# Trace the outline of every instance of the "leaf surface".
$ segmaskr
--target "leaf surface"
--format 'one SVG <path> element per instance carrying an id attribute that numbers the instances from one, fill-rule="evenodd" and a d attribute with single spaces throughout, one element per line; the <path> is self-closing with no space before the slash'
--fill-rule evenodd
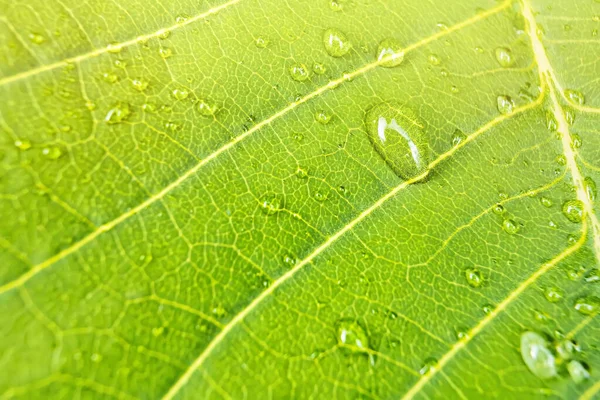
<path id="1" fill-rule="evenodd" d="M 0 248 L 0 365 L 2 398 L 536 398 L 547 396 L 590 399 L 600 394 L 599 309 L 600 284 L 597 280 L 600 240 L 596 186 L 600 167 L 598 63 L 600 4 L 592 0 L 572 1 L 292 1 L 260 0 L 76 2 L 0 2 Z M 399 175 L 385 153 L 373 145 L 364 116 L 381 103 L 401 104 L 427 134 L 428 164 L 409 176 Z M 544 335 L 557 358 L 558 376 L 541 380 L 523 363 L 519 340 L 526 330 Z M 323 40 L 331 30 L 341 32 L 352 48 L 333 57 Z M 571 357 L 589 368 L 590 378 L 575 383 L 564 366 Z M 392 52 L 378 61 L 381 42 L 402 44 L 405 58 L 399 63 Z M 555 347 L 565 338 L 575 340 L 582 351 L 561 359 Z M 581 313 L 583 300 L 593 308 Z"/>

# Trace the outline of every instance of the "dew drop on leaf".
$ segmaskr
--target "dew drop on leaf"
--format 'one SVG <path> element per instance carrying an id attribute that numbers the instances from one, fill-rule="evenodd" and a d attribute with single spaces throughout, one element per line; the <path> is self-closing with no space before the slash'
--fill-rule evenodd
<path id="1" fill-rule="evenodd" d="M 596 199 L 597 195 L 597 187 L 595 181 L 590 177 L 586 177 L 583 182 L 583 185 L 587 196 L 589 200 L 593 202 Z"/>
<path id="2" fill-rule="evenodd" d="M 116 103 L 108 112 L 105 117 L 105 121 L 109 124 L 117 124 L 127 119 L 131 112 L 130 107 L 128 103 Z"/>
<path id="3" fill-rule="evenodd" d="M 62 152 L 60 148 L 58 147 L 48 147 L 42 149 L 42 155 L 46 158 L 50 160 L 55 160 L 61 157 L 62 156 Z"/>
<path id="4" fill-rule="evenodd" d="M 423 363 L 422 367 L 418 370 L 421 375 L 425 375 L 428 374 L 436 369 L 438 363 L 437 359 L 431 357 L 426 359 Z"/>
<path id="5" fill-rule="evenodd" d="M 336 57 L 341 57 L 345 55 L 349 52 L 352 47 L 352 45 L 346 36 L 343 32 L 335 28 L 328 28 L 324 33 L 323 37 L 323 41 L 325 48 L 326 52 L 331 56 Z"/>
<path id="6" fill-rule="evenodd" d="M 339 0 L 331 0 L 330 3 L 330 8 L 332 11 L 336 11 L 336 12 L 344 10 L 343 9 L 343 3 Z"/>
<path id="7" fill-rule="evenodd" d="M 397 39 L 393 38 L 386 38 L 379 43 L 376 56 L 378 61 L 385 60 L 380 65 L 384 67 L 394 67 L 399 65 L 403 62 L 404 58 L 404 50 L 401 44 Z"/>
<path id="8" fill-rule="evenodd" d="M 102 78 L 105 82 L 110 83 L 114 83 L 118 81 L 118 77 L 117 75 L 113 73 L 106 72 L 102 74 Z"/>
<path id="9" fill-rule="evenodd" d="M 583 209 L 584 211 L 583 203 L 579 200 L 569 200 L 564 203 L 562 207 L 562 211 L 564 216 L 570 221 L 574 223 L 580 223 L 583 218 Z"/>
<path id="10" fill-rule="evenodd" d="M 316 63 L 313 64 L 312 69 L 314 73 L 318 75 L 322 75 L 325 74 L 326 70 L 326 68 L 324 65 L 324 64 L 316 62 Z"/>
<path id="11" fill-rule="evenodd" d="M 503 205 L 501 204 L 497 204 L 493 206 L 492 210 L 495 214 L 500 215 L 502 215 L 505 211 L 505 209 Z"/>
<path id="12" fill-rule="evenodd" d="M 571 360 L 567 365 L 567 369 L 571 378 L 572 378 L 574 382 L 578 384 L 587 380 L 590 378 L 590 374 L 588 370 L 585 365 L 580 362 L 576 360 Z"/>
<path id="13" fill-rule="evenodd" d="M 563 93 L 567 99 L 573 103 L 580 105 L 583 105 L 585 102 L 585 98 L 583 94 L 580 91 L 572 89 L 565 89 Z"/>
<path id="14" fill-rule="evenodd" d="M 575 149 L 579 148 L 583 145 L 581 137 L 578 134 L 574 133 L 573 133 L 569 136 L 571 136 L 571 146 L 574 150 Z"/>
<path id="15" fill-rule="evenodd" d="M 549 208 L 552 207 L 553 203 L 554 202 L 550 199 L 546 197 L 541 197 L 540 199 L 540 203 L 545 207 Z"/>
<path id="16" fill-rule="evenodd" d="M 426 170 L 430 160 L 430 150 L 429 137 L 426 131 L 424 122 L 420 120 L 416 113 L 407 107 L 394 102 L 384 102 L 373 107 L 366 113 L 365 122 L 368 136 L 375 149 L 397 175 L 406 180 L 413 178 Z"/>
<path id="17" fill-rule="evenodd" d="M 555 346 L 557 354 L 564 360 L 567 360 L 573 358 L 574 354 L 581 351 L 580 347 L 574 342 L 568 339 L 564 339 L 559 341 Z"/>
<path id="18" fill-rule="evenodd" d="M 497 108 L 500 113 L 504 115 L 506 115 L 512 113 L 515 105 L 513 100 L 510 96 L 506 95 L 501 95 L 497 97 Z"/>
<path id="19" fill-rule="evenodd" d="M 519 231 L 519 227 L 515 221 L 511 219 L 508 218 L 503 220 L 502 225 L 502 229 L 507 233 L 512 235 L 517 233 Z"/>
<path id="20" fill-rule="evenodd" d="M 46 38 L 42 35 L 38 33 L 32 32 L 30 33 L 29 33 L 28 37 L 31 42 L 38 45 L 44 43 L 46 40 Z"/>
<path id="21" fill-rule="evenodd" d="M 597 313 L 600 309 L 600 297 L 591 295 L 577 299 L 574 305 L 575 310 L 584 315 L 588 316 Z"/>
<path id="22" fill-rule="evenodd" d="M 125 69 L 127 66 L 127 62 L 123 60 L 119 59 L 115 59 L 113 63 L 115 67 L 121 69 Z"/>
<path id="23" fill-rule="evenodd" d="M 563 298 L 563 293 L 559 288 L 555 287 L 549 287 L 544 290 L 544 295 L 547 301 L 552 302 L 550 303 L 555 303 L 559 301 Z"/>
<path id="24" fill-rule="evenodd" d="M 441 59 L 437 54 L 433 54 L 433 53 L 428 55 L 428 62 L 432 65 L 437 66 L 441 64 Z"/>
<path id="25" fill-rule="evenodd" d="M 514 60 L 512 56 L 512 53 L 510 49 L 506 47 L 499 47 L 495 49 L 495 56 L 497 61 L 502 67 L 506 68 L 512 66 L 514 62 Z"/>
<path id="26" fill-rule="evenodd" d="M 199 99 L 198 103 L 197 104 L 197 108 L 201 115 L 206 117 L 213 116 L 216 112 L 218 108 L 215 104 L 208 101 L 204 99 Z"/>
<path id="27" fill-rule="evenodd" d="M 189 95 L 189 91 L 186 89 L 182 89 L 174 89 L 172 92 L 173 97 L 177 100 L 185 100 Z"/>
<path id="28" fill-rule="evenodd" d="M 158 52 L 160 57 L 164 59 L 166 59 L 172 56 L 173 53 L 171 49 L 169 48 L 160 48 Z"/>
<path id="29" fill-rule="evenodd" d="M 315 120 L 321 124 L 325 125 L 329 123 L 331 121 L 332 117 L 327 111 L 323 110 L 320 110 L 315 113 Z"/>
<path id="30" fill-rule="evenodd" d="M 477 288 L 481 286 L 483 282 L 483 277 L 480 271 L 476 269 L 470 268 L 469 268 L 465 270 L 465 276 L 468 283 L 471 287 Z"/>
<path id="31" fill-rule="evenodd" d="M 586 283 L 596 283 L 600 282 L 600 270 L 596 268 L 593 269 L 586 275 L 585 280 Z"/>
<path id="32" fill-rule="evenodd" d="M 316 201 L 322 202 L 326 201 L 328 198 L 328 194 L 320 191 L 316 191 L 313 196 Z"/>
<path id="33" fill-rule="evenodd" d="M 546 379 L 554 377 L 557 373 L 556 358 L 549 349 L 545 338 L 534 332 L 528 331 L 521 334 L 520 346 L 522 358 L 529 370 L 536 376 L 541 379 Z"/>
<path id="34" fill-rule="evenodd" d="M 280 197 L 274 194 L 270 194 L 265 196 L 261 203 L 260 207 L 264 214 L 268 215 L 272 215 L 282 210 L 282 201 Z"/>
<path id="35" fill-rule="evenodd" d="M 309 71 L 305 64 L 297 64 L 290 67 L 289 72 L 293 80 L 300 82 L 306 81 L 309 77 Z"/>
<path id="36" fill-rule="evenodd" d="M 139 79 L 132 79 L 131 82 L 133 88 L 141 92 L 145 90 L 148 86 L 149 83 L 147 81 L 137 78 Z"/>
<path id="37" fill-rule="evenodd" d="M 466 140 L 467 136 L 459 129 L 456 129 L 452 137 L 452 144 L 453 146 L 457 146 L 465 140 Z"/>
<path id="38" fill-rule="evenodd" d="M 122 49 L 122 45 L 118 43 L 112 43 L 107 46 L 107 51 L 112 54 L 116 54 L 120 53 Z"/>
<path id="39" fill-rule="evenodd" d="M 566 273 L 568 278 L 572 281 L 577 281 L 581 279 L 584 274 L 586 270 L 585 267 L 581 266 L 573 267 L 568 267 Z"/>
<path id="40" fill-rule="evenodd" d="M 269 40 L 263 37 L 257 37 L 255 41 L 255 46 L 258 48 L 262 49 L 266 48 L 269 44 Z"/>
<path id="41" fill-rule="evenodd" d="M 339 345 L 349 348 L 354 351 L 366 351 L 369 347 L 369 339 L 364 329 L 356 321 L 345 319 L 343 319 L 338 322 L 337 329 L 337 340 Z"/>
<path id="42" fill-rule="evenodd" d="M 18 139 L 14 141 L 14 143 L 15 147 L 20 150 L 23 151 L 27 150 L 31 148 L 31 142 L 27 139 Z"/>
<path id="43" fill-rule="evenodd" d="M 295 174 L 297 178 L 304 179 L 308 177 L 308 173 L 307 170 L 301 167 L 298 167 Z"/>

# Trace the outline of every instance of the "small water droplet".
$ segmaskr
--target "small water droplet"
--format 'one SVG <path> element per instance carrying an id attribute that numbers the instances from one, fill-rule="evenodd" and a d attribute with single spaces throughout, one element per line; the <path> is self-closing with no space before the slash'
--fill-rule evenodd
<path id="1" fill-rule="evenodd" d="M 106 46 L 107 50 L 107 51 L 112 54 L 116 54 L 120 53 L 122 49 L 122 45 L 118 43 L 112 43 Z"/>
<path id="2" fill-rule="evenodd" d="M 452 144 L 453 146 L 457 146 L 465 140 L 466 140 L 467 136 L 459 129 L 456 129 L 452 137 Z"/>
<path id="3" fill-rule="evenodd" d="M 521 354 L 524 361 L 529 370 L 536 376 L 541 379 L 546 379 L 554 377 L 557 373 L 556 360 L 552 352 L 548 349 L 548 345 L 544 337 L 534 332 L 529 331 L 522 333 L 520 343 Z"/>
<path id="4" fill-rule="evenodd" d="M 470 286 L 476 288 L 480 287 L 483 283 L 484 280 L 482 275 L 480 271 L 476 269 L 472 268 L 469 268 L 465 270 L 465 276 L 467 281 Z"/>
<path id="5" fill-rule="evenodd" d="M 547 301 L 552 302 L 550 303 L 555 303 L 559 301 L 563 298 L 563 293 L 559 288 L 555 287 L 549 287 L 544 290 L 544 295 Z"/>
<path id="6" fill-rule="evenodd" d="M 562 211 L 565 217 L 570 221 L 574 223 L 580 223 L 583 218 L 584 208 L 583 203 L 579 200 L 569 200 L 564 203 L 562 207 Z"/>
<path id="7" fill-rule="evenodd" d="M 164 59 L 166 59 L 172 56 L 173 52 L 170 48 L 160 48 L 158 51 L 160 57 Z"/>
<path id="8" fill-rule="evenodd" d="M 482 307 L 482 312 L 483 310 L 484 314 L 489 315 L 493 312 L 494 308 L 492 305 L 488 304 L 487 304 Z"/>
<path id="9" fill-rule="evenodd" d="M 61 157 L 63 153 L 59 147 L 47 147 L 42 149 L 42 153 L 44 157 L 50 160 L 55 160 Z"/>
<path id="10" fill-rule="evenodd" d="M 572 133 L 570 134 L 571 140 L 571 148 L 574 149 L 580 148 L 582 145 L 582 141 L 581 137 L 577 134 L 576 133 Z"/>
<path id="11" fill-rule="evenodd" d="M 545 113 L 546 119 L 546 125 L 547 129 L 553 132 L 557 130 L 558 126 L 557 121 L 552 112 L 547 110 Z"/>
<path id="12" fill-rule="evenodd" d="M 117 75 L 113 73 L 106 72 L 102 74 L 102 78 L 105 82 L 110 83 L 114 83 L 118 81 L 118 77 Z"/>
<path id="13" fill-rule="evenodd" d="M 39 45 L 45 42 L 46 40 L 46 38 L 42 35 L 38 33 L 32 32 L 28 34 L 28 36 L 29 40 L 33 43 Z"/>
<path id="14" fill-rule="evenodd" d="M 189 20 L 189 16 L 186 14 L 181 14 L 176 17 L 176 23 L 178 24 L 182 24 Z"/>
<path id="15" fill-rule="evenodd" d="M 85 104 L 86 108 L 90 111 L 92 111 L 96 109 L 96 104 L 93 102 L 88 100 Z"/>
<path id="16" fill-rule="evenodd" d="M 255 41 L 255 46 L 258 48 L 263 49 L 267 47 L 269 45 L 270 41 L 267 39 L 263 37 L 257 37 Z"/>
<path id="17" fill-rule="evenodd" d="M 323 202 L 327 200 L 328 198 L 328 193 L 324 193 L 320 191 L 316 191 L 314 194 L 314 199 L 320 202 Z"/>
<path id="18" fill-rule="evenodd" d="M 146 81 L 138 78 L 139 79 L 132 79 L 131 82 L 133 88 L 141 92 L 145 90 L 148 86 L 150 84 Z"/>
<path id="19" fill-rule="evenodd" d="M 309 72 L 307 67 L 303 64 L 297 64 L 289 68 L 290 77 L 291 76 L 293 80 L 300 82 L 306 81 L 309 77 Z"/>
<path id="20" fill-rule="evenodd" d="M 433 358 L 430 357 L 425 360 L 422 366 L 419 370 L 420 375 L 425 375 L 430 373 L 436 369 L 438 363 L 437 359 Z"/>
<path id="21" fill-rule="evenodd" d="M 372 107 L 366 114 L 365 121 L 368 136 L 375 149 L 397 175 L 407 180 L 420 174 L 427 169 L 430 157 L 429 137 L 424 124 L 414 111 L 400 104 L 385 102 Z"/>
<path id="22" fill-rule="evenodd" d="M 571 280 L 573 281 L 577 281 L 581 279 L 584 274 L 586 270 L 585 267 L 581 266 L 574 267 L 572 266 L 568 268 L 567 267 L 566 273 L 567 277 Z"/>
<path id="23" fill-rule="evenodd" d="M 495 214 L 500 215 L 504 214 L 505 210 L 505 209 L 502 204 L 497 204 L 493 206 L 492 210 Z"/>
<path id="24" fill-rule="evenodd" d="M 428 55 L 428 62 L 432 65 L 436 66 L 440 65 L 442 60 L 441 59 L 437 54 L 433 54 L 433 53 Z"/>
<path id="25" fill-rule="evenodd" d="M 506 68 L 512 66 L 514 62 L 514 60 L 512 56 L 512 53 L 510 49 L 506 47 L 499 47 L 495 49 L 495 54 L 497 62 L 503 67 Z"/>
<path id="26" fill-rule="evenodd" d="M 404 50 L 401 44 L 397 39 L 393 38 L 386 38 L 379 43 L 376 56 L 378 61 L 387 60 L 380 63 L 379 65 L 387 68 L 394 67 L 399 65 L 403 62 L 404 58 Z"/>
<path id="27" fill-rule="evenodd" d="M 127 62 L 123 60 L 119 59 L 115 59 L 113 63 L 115 67 L 121 69 L 125 69 L 127 66 Z"/>
<path id="28" fill-rule="evenodd" d="M 540 199 L 540 203 L 545 207 L 549 208 L 553 206 L 553 201 L 550 199 L 546 197 L 541 197 Z"/>
<path id="29" fill-rule="evenodd" d="M 305 169 L 301 167 L 298 167 L 295 174 L 297 178 L 304 179 L 308 177 L 308 171 Z"/>
<path id="30" fill-rule="evenodd" d="M 583 182 L 583 185 L 588 198 L 590 201 L 594 202 L 597 196 L 597 187 L 595 181 L 590 177 L 586 177 Z"/>
<path id="31" fill-rule="evenodd" d="M 513 112 L 514 108 L 515 105 L 513 100 L 510 96 L 506 95 L 501 95 L 497 97 L 497 108 L 500 113 L 504 115 L 510 114 Z"/>
<path id="32" fill-rule="evenodd" d="M 356 321 L 345 319 L 341 319 L 337 325 L 337 339 L 338 345 L 348 348 L 354 351 L 365 352 L 369 347 L 369 339 L 367 334 L 363 328 Z"/>
<path id="33" fill-rule="evenodd" d="M 181 88 L 177 88 L 172 91 L 172 94 L 174 98 L 181 101 L 181 100 L 185 100 L 189 96 L 189 92 L 187 89 Z"/>
<path id="34" fill-rule="evenodd" d="M 20 150 L 23 151 L 27 150 L 31 148 L 31 142 L 27 139 L 18 139 L 14 141 L 14 143 L 15 147 Z"/>
<path id="35" fill-rule="evenodd" d="M 567 365 L 567 369 L 571 378 L 572 378 L 574 382 L 578 384 L 587 380 L 590 378 L 590 374 L 588 370 L 585 365 L 578 361 L 572 359 Z"/>
<path id="36" fill-rule="evenodd" d="M 283 262 L 287 265 L 292 266 L 296 264 L 297 260 L 296 258 L 290 255 L 285 255 L 283 258 Z"/>
<path id="37" fill-rule="evenodd" d="M 272 215 L 282 210 L 282 200 L 280 196 L 273 194 L 269 194 L 263 199 L 260 206 L 263 212 L 267 215 Z"/>
<path id="38" fill-rule="evenodd" d="M 315 113 L 315 120 L 320 123 L 324 125 L 328 124 L 331 120 L 332 119 L 332 115 L 326 111 L 324 110 L 320 110 Z"/>
<path id="39" fill-rule="evenodd" d="M 313 64 L 312 69 L 314 73 L 318 75 L 322 75 L 325 74 L 326 70 L 327 70 L 324 64 L 316 62 L 316 63 Z"/>
<path id="40" fill-rule="evenodd" d="M 217 112 L 218 108 L 215 104 L 208 101 L 204 99 L 199 99 L 198 103 L 197 104 L 197 108 L 201 115 L 207 117 L 212 116 Z"/>
<path id="41" fill-rule="evenodd" d="M 325 31 L 323 37 L 323 41 L 325 48 L 326 52 L 331 56 L 336 57 L 341 57 L 345 55 L 349 52 L 352 47 L 352 45 L 343 32 L 335 28 L 330 28 Z"/>
<path id="42" fill-rule="evenodd" d="M 568 100 L 578 105 L 583 105 L 585 102 L 585 98 L 583 94 L 579 91 L 572 89 L 565 89 L 563 93 Z"/>
<path id="43" fill-rule="evenodd" d="M 330 9 L 333 11 L 338 12 L 343 10 L 343 4 L 341 1 L 335 0 L 331 0 L 330 3 Z"/>
<path id="44" fill-rule="evenodd" d="M 512 235 L 517 233 L 519 231 L 519 227 L 512 219 L 508 219 L 508 218 L 503 220 L 502 225 L 502 229 L 507 233 Z"/>
<path id="45" fill-rule="evenodd" d="M 109 124 L 117 124 L 127 119 L 131 113 L 129 103 L 116 103 L 108 112 L 105 117 L 105 121 Z"/>
<path id="46" fill-rule="evenodd" d="M 576 352 L 580 352 L 581 348 L 577 344 L 571 340 L 567 339 L 564 339 L 557 342 L 555 346 L 557 354 L 564 360 L 572 359 Z"/>
<path id="47" fill-rule="evenodd" d="M 600 270 L 596 268 L 595 268 L 591 270 L 590 271 L 585 278 L 585 282 L 588 283 L 596 283 L 600 282 Z"/>
<path id="48" fill-rule="evenodd" d="M 600 297 L 591 295 L 577 299 L 574 305 L 575 310 L 584 315 L 588 316 L 597 313 L 600 309 Z"/>

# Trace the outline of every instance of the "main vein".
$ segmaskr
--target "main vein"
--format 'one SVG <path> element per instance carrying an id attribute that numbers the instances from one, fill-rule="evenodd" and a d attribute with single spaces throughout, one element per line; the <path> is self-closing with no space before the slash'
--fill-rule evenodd
<path id="1" fill-rule="evenodd" d="M 369 71 L 390 60 L 393 56 L 389 56 L 367 64 L 351 73 L 332 81 L 287 106 L 232 140 L 209 155 L 164 188 L 136 206 L 112 220 L 102 225 L 79 241 L 44 261 L 36 265 L 19 277 L 0 287 L 0 295 L 22 285 L 37 274 L 78 250 L 102 234 L 107 232 L 161 199 L 166 195 L 178 187 L 189 178 L 197 173 L 201 168 L 232 148 L 245 139 L 269 124 L 305 103 L 327 91 L 335 88 Z M 510 4 L 510 0 L 451 27 L 419 41 L 405 48 L 405 54 L 438 39 L 450 33 L 481 20 L 502 10 Z"/>

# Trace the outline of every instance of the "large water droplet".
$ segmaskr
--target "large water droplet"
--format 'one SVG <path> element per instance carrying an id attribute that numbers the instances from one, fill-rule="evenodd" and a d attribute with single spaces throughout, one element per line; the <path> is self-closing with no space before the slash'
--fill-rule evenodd
<path id="1" fill-rule="evenodd" d="M 337 340 L 339 345 L 350 348 L 355 351 L 366 351 L 369 347 L 369 339 L 365 331 L 356 321 L 344 319 L 339 322 L 337 328 Z"/>
<path id="2" fill-rule="evenodd" d="M 293 80 L 300 82 L 306 81 L 309 77 L 309 72 L 307 67 L 303 64 L 297 64 L 290 67 L 289 71 L 291 76 Z"/>
<path id="3" fill-rule="evenodd" d="M 501 95 L 497 97 L 497 108 L 500 113 L 504 115 L 506 115 L 512 113 L 515 105 L 513 100 L 510 96 L 506 95 Z"/>
<path id="4" fill-rule="evenodd" d="M 131 113 L 129 103 L 116 103 L 108 112 L 105 117 L 105 121 L 109 124 L 116 124 L 121 122 L 127 119 Z"/>
<path id="5" fill-rule="evenodd" d="M 481 286 L 483 282 L 483 277 L 480 271 L 476 269 L 473 268 L 469 268 L 465 270 L 465 276 L 467 281 L 469 285 L 475 288 L 477 288 Z"/>
<path id="6" fill-rule="evenodd" d="M 590 374 L 586 367 L 580 362 L 575 360 L 571 360 L 567 365 L 567 369 L 571 377 L 575 383 L 580 383 L 590 378 Z"/>
<path id="7" fill-rule="evenodd" d="M 352 47 L 351 43 L 343 32 L 335 28 L 330 28 L 325 31 L 323 37 L 323 42 L 326 50 L 328 54 L 334 57 L 341 57 L 345 55 L 349 52 Z"/>
<path id="8" fill-rule="evenodd" d="M 553 377 L 557 374 L 556 361 L 554 356 L 550 350 L 548 349 L 546 340 L 540 335 L 534 332 L 529 331 L 523 333 L 521 336 L 521 342 L 520 346 L 522 358 L 530 371 L 539 378 L 546 379 Z"/>
<path id="9" fill-rule="evenodd" d="M 584 315 L 591 315 L 597 313 L 600 309 L 600 297 L 591 295 L 581 298 L 577 299 L 574 305 L 575 310 Z"/>
<path id="10" fill-rule="evenodd" d="M 513 59 L 511 50 L 509 48 L 505 47 L 499 47 L 495 49 L 495 54 L 497 62 L 503 67 L 505 68 L 509 67 L 514 64 L 514 59 Z"/>
<path id="11" fill-rule="evenodd" d="M 519 227 L 515 221 L 511 219 L 507 218 L 503 220 L 502 225 L 502 229 L 509 234 L 513 235 L 517 233 L 519 229 Z"/>
<path id="12" fill-rule="evenodd" d="M 402 46 L 398 40 L 394 38 L 386 38 L 379 43 L 377 51 L 377 62 L 385 59 L 387 60 L 378 65 L 385 67 L 394 67 L 400 65 L 404 59 L 404 50 Z"/>
<path id="13" fill-rule="evenodd" d="M 407 180 L 416 176 L 425 171 L 428 166 L 430 158 L 430 152 L 429 137 L 426 131 L 424 122 L 410 109 L 397 103 L 388 102 L 378 104 L 367 112 L 365 121 L 368 135 L 376 150 L 394 172 L 399 176 Z"/>
<path id="14" fill-rule="evenodd" d="M 566 218 L 570 221 L 574 223 L 580 223 L 583 218 L 583 212 L 584 208 L 583 203 L 579 200 L 569 200 L 564 203 L 562 207 L 562 211 Z"/>
<path id="15" fill-rule="evenodd" d="M 585 98 L 583 94 L 579 91 L 572 89 L 565 89 L 563 93 L 564 93 L 565 97 L 575 104 L 582 105 L 585 103 Z"/>

